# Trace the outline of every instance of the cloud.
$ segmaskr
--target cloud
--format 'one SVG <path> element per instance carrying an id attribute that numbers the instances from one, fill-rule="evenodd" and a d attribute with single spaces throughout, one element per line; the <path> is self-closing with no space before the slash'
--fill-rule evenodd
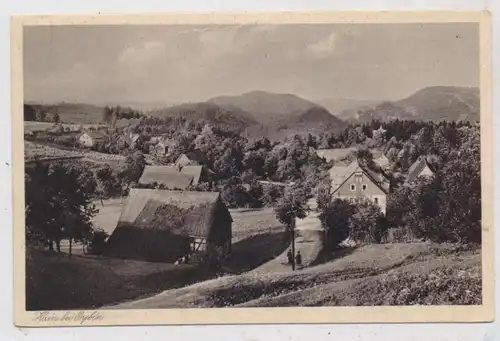
<path id="1" fill-rule="evenodd" d="M 338 37 L 336 33 L 332 31 L 328 36 L 317 41 L 311 44 L 307 45 L 306 49 L 309 54 L 313 57 L 321 59 L 329 56 L 333 53 L 337 46 Z"/>
<path id="2" fill-rule="evenodd" d="M 162 58 L 165 59 L 165 54 L 166 48 L 164 42 L 151 41 L 147 42 L 140 46 L 130 46 L 118 57 L 118 62 L 126 66 L 134 66 L 146 64 L 150 63 Z"/>

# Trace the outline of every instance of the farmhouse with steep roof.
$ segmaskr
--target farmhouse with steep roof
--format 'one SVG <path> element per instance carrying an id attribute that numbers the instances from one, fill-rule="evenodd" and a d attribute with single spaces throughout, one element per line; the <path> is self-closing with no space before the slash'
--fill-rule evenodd
<path id="1" fill-rule="evenodd" d="M 332 196 L 334 198 L 344 199 L 352 201 L 358 201 L 362 199 L 366 199 L 370 200 L 380 207 L 383 214 L 386 213 L 387 198 L 390 188 L 390 183 L 383 173 L 376 172 L 361 164 L 356 160 L 347 166 L 336 166 L 331 168 L 329 172 L 331 180 Z"/>

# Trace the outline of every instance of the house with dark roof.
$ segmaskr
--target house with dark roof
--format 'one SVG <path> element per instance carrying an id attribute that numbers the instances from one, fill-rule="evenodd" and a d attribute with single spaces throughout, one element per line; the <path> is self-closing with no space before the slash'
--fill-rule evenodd
<path id="1" fill-rule="evenodd" d="M 198 150 L 193 151 L 185 153 L 179 156 L 175 163 L 177 165 L 187 166 L 190 165 L 206 165 L 207 163 L 207 159 L 205 155 L 205 154 Z"/>
<path id="2" fill-rule="evenodd" d="M 106 135 L 100 132 L 94 131 L 89 131 L 82 133 L 78 139 L 79 143 L 83 146 L 87 147 L 91 147 L 95 145 L 97 142 L 102 141 L 106 138 Z"/>
<path id="3" fill-rule="evenodd" d="M 421 156 L 410 166 L 406 180 L 407 183 L 410 183 L 421 177 L 431 177 L 435 174 L 436 170 L 434 166 L 429 162 L 428 156 Z"/>
<path id="4" fill-rule="evenodd" d="M 379 206 L 383 214 L 386 214 L 387 196 L 390 190 L 390 182 L 382 172 L 377 172 L 361 164 L 356 160 L 347 166 L 338 166 L 332 167 L 329 171 L 331 181 L 332 197 L 356 202 L 360 200 L 367 199 Z"/>
<path id="5" fill-rule="evenodd" d="M 166 189 L 172 189 L 183 190 L 191 186 L 195 186 L 201 183 L 209 181 L 209 172 L 204 166 L 198 165 L 192 165 L 184 166 L 180 165 L 170 166 L 159 166 L 147 165 L 144 169 L 143 173 L 139 180 L 139 184 L 144 185 L 151 185 L 155 184 L 160 185 Z"/>
<path id="6" fill-rule="evenodd" d="M 203 259 L 207 256 L 216 254 L 224 256 L 230 253 L 231 249 L 232 227 L 232 218 L 229 211 L 222 201 L 219 193 L 213 192 L 202 192 L 141 189 L 133 188 L 130 192 L 124 205 L 116 227 L 107 242 L 107 255 L 115 257 L 152 261 L 173 262 L 188 255 L 190 259 Z"/>

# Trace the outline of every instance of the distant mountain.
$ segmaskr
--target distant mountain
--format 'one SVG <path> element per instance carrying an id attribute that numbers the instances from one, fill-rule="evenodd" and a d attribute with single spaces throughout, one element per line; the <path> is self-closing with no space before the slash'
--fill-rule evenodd
<path id="1" fill-rule="evenodd" d="M 401 100 L 392 102 L 382 102 L 375 106 L 367 107 L 356 110 L 351 110 L 353 119 L 359 122 L 367 122 L 374 119 L 385 120 L 399 119 L 422 120 L 438 121 L 445 120 L 453 121 L 462 120 L 468 120 L 475 121 L 479 119 L 480 102 L 479 89 L 471 87 L 433 86 L 424 88 Z M 348 115 L 343 112 L 342 117 Z"/>
<path id="2" fill-rule="evenodd" d="M 228 96 L 216 97 L 209 100 L 207 102 L 223 106 L 237 107 L 251 114 L 255 119 L 264 124 L 273 124 L 287 122 L 293 118 L 297 118 L 305 113 L 310 109 L 319 107 L 319 105 L 310 101 L 304 99 L 292 94 L 279 94 L 262 91 L 253 91 L 237 96 Z"/>
<path id="3" fill-rule="evenodd" d="M 274 136 L 277 131 L 287 131 L 288 134 L 293 133 L 302 133 L 308 131 L 321 131 L 335 129 L 339 129 L 345 127 L 344 122 L 332 114 L 325 108 L 315 103 L 292 94 L 278 94 L 261 91 L 255 91 L 236 96 L 225 96 L 209 99 L 206 103 L 212 103 L 227 108 L 238 108 L 256 120 L 258 124 L 247 129 L 249 135 L 260 134 L 258 135 Z"/>
<path id="4" fill-rule="evenodd" d="M 456 87 L 434 86 L 432 87 L 427 87 L 402 100 L 395 102 L 396 105 L 406 108 L 417 113 L 417 117 L 426 120 L 467 120 L 479 120 L 480 98 L 479 88 L 475 87 Z"/>
<path id="5" fill-rule="evenodd" d="M 148 115 L 160 117 L 183 117 L 188 119 L 201 121 L 235 131 L 241 132 L 241 131 L 250 126 L 258 124 L 258 122 L 248 113 L 236 107 L 223 107 L 213 103 L 203 102 L 197 102 L 193 103 L 187 103 L 166 108 L 150 111 Z"/>

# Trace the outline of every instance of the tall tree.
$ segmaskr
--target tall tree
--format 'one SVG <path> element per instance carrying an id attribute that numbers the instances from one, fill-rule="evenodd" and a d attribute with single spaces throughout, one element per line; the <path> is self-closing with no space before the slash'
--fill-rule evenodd
<path id="1" fill-rule="evenodd" d="M 112 114 L 112 109 L 110 106 L 106 106 L 103 108 L 102 117 L 102 121 L 105 123 L 109 123 L 111 122 Z"/>
<path id="2" fill-rule="evenodd" d="M 284 195 L 279 199 L 274 208 L 275 214 L 278 220 L 286 226 L 286 234 L 291 241 L 292 253 L 295 256 L 295 230 L 296 218 L 305 218 L 309 209 L 307 205 L 308 194 L 300 184 L 286 189 Z M 292 266 L 295 271 L 295 261 L 292 261 Z"/>
<path id="3" fill-rule="evenodd" d="M 82 171 L 79 166 L 60 163 L 48 164 L 38 163 L 26 169 L 26 231 L 28 243 L 40 241 L 48 245 L 51 250 L 54 242 L 60 252 L 60 241 L 67 238 L 71 243 L 75 240 L 83 240 L 89 237 L 92 229 L 91 224 L 91 219 L 97 212 L 92 202 L 95 191 L 95 185 L 91 184 L 88 172 Z"/>
<path id="4" fill-rule="evenodd" d="M 133 183 L 137 183 L 142 175 L 143 172 L 146 165 L 146 161 L 143 152 L 137 151 L 131 155 L 127 156 L 125 163 L 125 169 L 123 170 L 123 174 L 125 178 L 129 182 Z"/>

